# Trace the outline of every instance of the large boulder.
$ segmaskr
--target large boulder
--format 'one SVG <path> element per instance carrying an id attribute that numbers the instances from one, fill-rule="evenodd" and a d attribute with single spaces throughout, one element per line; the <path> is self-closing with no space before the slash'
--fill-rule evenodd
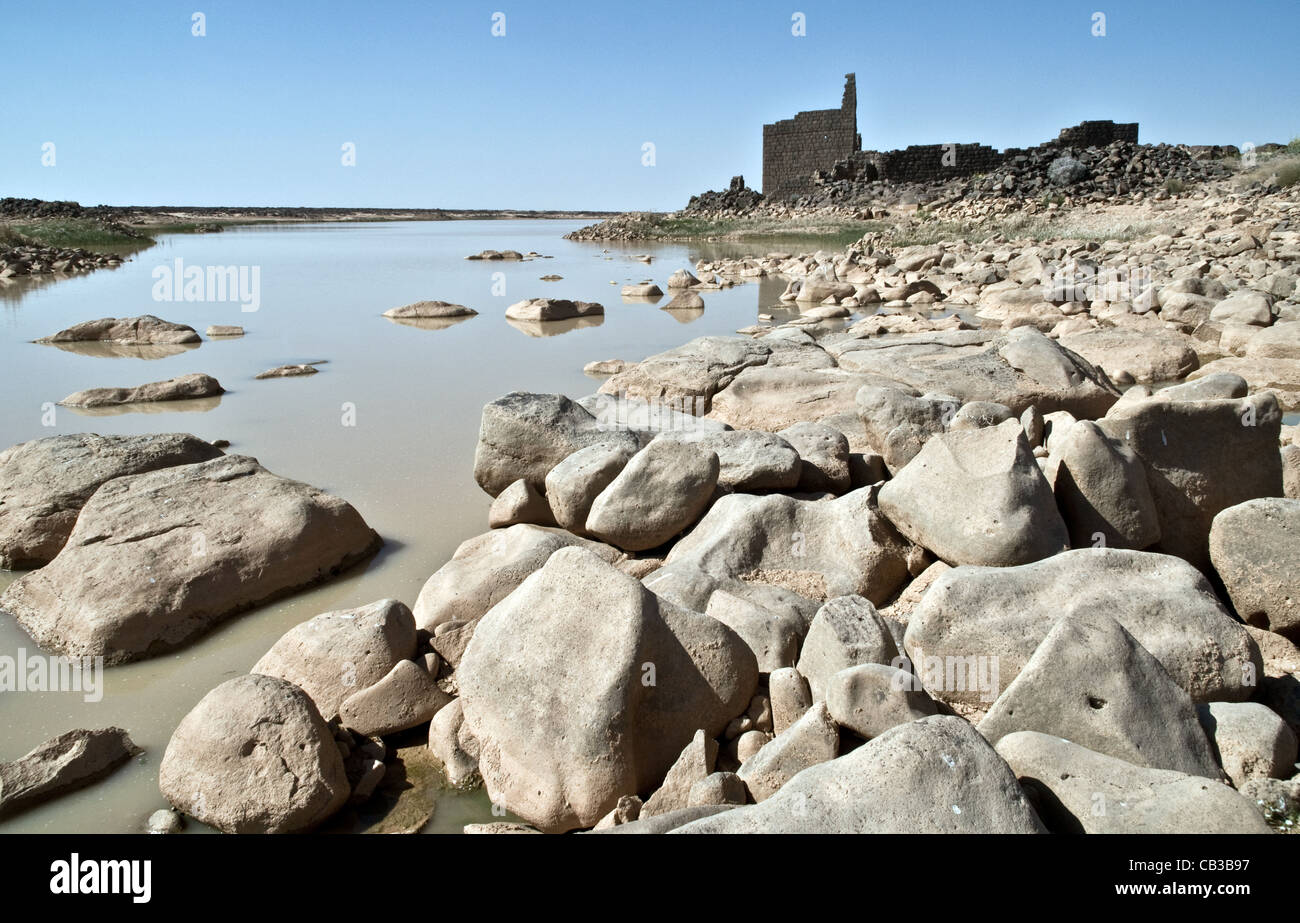
<path id="1" fill-rule="evenodd" d="M 449 622 L 471 622 L 479 618 L 522 583 L 525 578 L 542 567 L 557 549 L 578 544 L 612 563 L 623 557 L 622 553 L 607 545 L 582 539 L 561 530 L 521 524 L 504 529 L 491 531 L 467 540 L 458 547 L 452 558 L 428 579 L 422 589 L 413 610 L 417 627 L 427 631 Z"/>
<path id="2" fill-rule="evenodd" d="M 1045 560 L 1015 568 L 957 567 L 939 576 L 910 618 L 905 636 L 906 652 L 923 679 L 931 657 L 943 664 L 991 657 L 1004 687 L 1014 679 L 1059 618 L 1072 613 L 1107 612 L 1153 655 L 1195 702 L 1250 699 L 1263 669 L 1259 650 L 1245 629 L 1228 614 L 1201 573 L 1176 557 L 1137 551 L 1091 548 L 1069 551 Z M 926 683 L 927 690 L 944 701 L 976 704 L 982 699 L 979 688 L 954 688 Z"/>
<path id="3" fill-rule="evenodd" d="M 1114 379 L 1126 371 L 1136 382 L 1153 383 L 1182 379 L 1200 365 L 1191 337 L 1161 328 L 1143 330 L 1121 327 L 1094 329 L 1061 337 L 1058 342 L 1063 347 L 1079 355 Z"/>
<path id="4" fill-rule="evenodd" d="M 1220 774 L 1190 696 L 1171 678 L 1160 662 L 1140 645 L 1127 630 L 1105 612 L 1073 612 L 1058 619 L 1029 660 L 991 707 L 977 729 L 995 745 L 1005 735 L 1020 731 L 1037 731 L 1068 739 L 1090 749 L 1145 767 L 1170 770 L 1217 779 Z"/>
<path id="5" fill-rule="evenodd" d="M 202 341 L 199 335 L 191 326 L 165 321 L 151 314 L 129 318 L 103 318 L 78 324 L 35 342 L 45 344 L 88 342 L 103 342 L 132 345 L 148 344 L 161 345 L 193 344 Z"/>
<path id="6" fill-rule="evenodd" d="M 1131 449 L 1121 441 L 1108 437 L 1093 421 L 1077 421 L 1068 431 L 1049 460 L 1046 473 L 1068 530 L 1071 547 L 1087 546 L 1142 549 L 1156 543 L 1161 535 L 1159 518 L 1142 463 Z"/>
<path id="7" fill-rule="evenodd" d="M 221 450 L 191 435 L 175 433 L 139 436 L 103 436 L 85 433 L 49 437 L 19 444 L 0 452 L 0 567 L 7 569 L 28 569 L 48 564 L 64 545 L 85 502 L 103 483 L 117 477 L 221 458 Z"/>
<path id="8" fill-rule="evenodd" d="M 230 679 L 209 692 L 182 720 L 171 737 L 159 767 L 159 790 L 175 808 L 227 833 L 290 833 L 312 829 L 344 805 L 351 794 L 342 757 L 329 728 L 305 692 L 293 684 L 273 677 L 251 674 Z"/>
<path id="9" fill-rule="evenodd" d="M 308 485 L 276 476 L 247 456 L 226 456 L 206 462 L 117 478 L 104 484 L 86 503 L 63 550 L 48 565 L 17 580 L 0 598 L 0 609 L 14 615 L 42 647 L 75 656 L 102 656 L 112 664 L 154 655 L 181 645 L 223 619 L 333 577 L 375 553 L 382 541 L 351 505 Z"/>
<path id="10" fill-rule="evenodd" d="M 395 599 L 383 599 L 361 607 L 323 613 L 297 625 L 282 636 L 252 668 L 251 673 L 276 677 L 294 683 L 310 696 L 322 716 L 331 719 L 337 716 L 342 702 L 351 695 L 382 680 L 395 665 L 414 656 L 417 648 L 416 621 L 407 606 Z"/>
<path id="11" fill-rule="evenodd" d="M 718 455 L 707 447 L 677 441 L 660 436 L 631 458 L 618 474 L 592 502 L 585 528 L 588 533 L 612 545 L 631 551 L 653 548 L 663 544 L 695 522 L 712 498 L 718 482 L 720 468 Z"/>
<path id="12" fill-rule="evenodd" d="M 541 829 L 555 833 L 596 824 L 626 794 L 650 795 L 698 729 L 715 738 L 732 718 L 744 711 L 757 686 L 758 670 L 752 652 L 736 634 L 716 620 L 662 601 L 638 582 L 582 549 L 564 548 L 481 620 L 457 672 L 466 727 L 480 746 L 479 768 L 490 797 Z"/>
<path id="13" fill-rule="evenodd" d="M 815 600 L 859 593 L 874 603 L 881 603 L 907 579 L 909 545 L 875 509 L 873 488 L 862 488 L 835 499 L 805 502 L 782 494 L 764 495 L 732 494 L 717 501 L 691 532 L 675 544 L 665 559 L 667 568 L 691 568 L 720 577 L 738 577 L 785 586 Z"/>
<path id="14" fill-rule="evenodd" d="M 678 828 L 680 833 L 1039 833 L 1045 831 L 1007 764 L 966 721 L 953 716 L 935 716 L 895 727 L 848 754 L 802 771 L 762 804 L 734 809 Z"/>
<path id="15" fill-rule="evenodd" d="M 486 405 L 483 410 L 474 463 L 474 479 L 488 493 L 494 497 L 521 477 L 539 490 L 543 490 L 546 474 L 556 465 L 577 450 L 599 442 L 610 442 L 636 450 L 641 444 L 632 433 L 601 427 L 592 413 L 563 395 L 513 392 Z"/>
<path id="16" fill-rule="evenodd" d="M 1049 486 L 1033 456 L 1018 420 L 1009 420 L 995 427 L 953 431 L 931 437 L 917 456 L 880 489 L 880 510 L 903 534 L 950 564 L 1013 566 L 1045 558 L 1069 547 L 1068 535 Z"/>
<path id="17" fill-rule="evenodd" d="M 1269 833 L 1269 829 L 1251 803 L 1219 781 L 1175 771 L 1146 768 L 1094 751 L 1054 735 L 1025 731 L 1004 736 L 997 744 L 997 751 L 1008 763 L 1024 787 L 1033 792 L 1043 820 L 1054 833 L 1135 833 L 1158 834 L 1216 833 Z"/>
<path id="18" fill-rule="evenodd" d="M 1266 393 L 1240 399 L 1212 400 L 1150 399 L 1124 403 L 1096 423 L 1105 435 L 1128 446 L 1141 459 L 1160 522 L 1160 550 L 1181 557 L 1204 570 L 1209 568 L 1208 538 L 1213 519 L 1220 511 L 1253 498 L 1282 495 L 1282 472 L 1278 444 L 1282 414 L 1273 395 Z"/>
<path id="19" fill-rule="evenodd" d="M 1214 517 L 1209 536 L 1209 551 L 1212 562 L 1227 591 L 1238 616 L 1248 623 L 1300 641 L 1300 500 L 1270 497 L 1248 501 L 1223 510 Z"/>

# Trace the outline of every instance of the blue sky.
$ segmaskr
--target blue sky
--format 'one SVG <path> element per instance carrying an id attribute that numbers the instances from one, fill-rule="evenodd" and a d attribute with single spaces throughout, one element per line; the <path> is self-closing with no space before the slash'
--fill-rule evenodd
<path id="1" fill-rule="evenodd" d="M 1300 133 L 1300 1 L 1280 0 L 1227 4 L 1197 0 L 982 2 L 764 2 L 549 2 L 493 0 L 484 3 L 209 0 L 174 2 L 6 2 L 6 111 L 0 135 L 0 194 L 72 199 L 88 204 L 260 205 L 675 209 L 694 192 L 723 187 L 738 172 L 754 187 L 761 181 L 761 126 L 799 110 L 838 106 L 845 72 L 857 72 L 859 130 L 868 149 L 891 149 L 912 143 L 981 142 L 1000 148 L 1035 144 L 1086 118 L 1141 122 L 1141 140 L 1198 143 L 1283 142 Z M 195 10 L 206 15 L 206 36 L 190 34 Z M 345 142 L 356 144 L 356 166 L 340 165 Z M 1096 10 L 1106 14 L 1106 36 L 1091 35 Z M 790 34 L 795 11 L 806 16 L 806 36 Z M 505 36 L 492 36 L 493 13 L 505 13 Z M 43 143 L 54 142 L 55 166 L 42 166 Z M 655 144 L 655 166 L 642 165 L 644 143 Z"/>

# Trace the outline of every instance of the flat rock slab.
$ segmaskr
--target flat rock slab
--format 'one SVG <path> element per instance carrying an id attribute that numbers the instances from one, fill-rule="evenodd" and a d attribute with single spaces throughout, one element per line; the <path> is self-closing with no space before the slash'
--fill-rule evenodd
<path id="1" fill-rule="evenodd" d="M 212 460 L 224 454 L 217 448 L 191 435 L 174 433 L 142 436 L 102 436 L 88 433 L 55 436 L 19 444 L 0 452 L 0 568 L 25 569 L 42 566 L 52 560 L 65 543 L 84 504 L 103 483 L 117 477 Z"/>
<path id="2" fill-rule="evenodd" d="M 518 302 L 508 307 L 505 314 L 508 319 L 527 322 L 537 322 L 556 321 L 603 315 L 605 310 L 602 304 L 563 299 L 535 298 Z"/>
<path id="3" fill-rule="evenodd" d="M 258 380 L 291 377 L 298 377 L 316 374 L 319 370 L 312 364 L 303 363 L 280 366 L 263 372 L 254 377 Z"/>
<path id="4" fill-rule="evenodd" d="M 112 387 L 89 389 L 73 393 L 60 401 L 60 405 L 85 408 L 116 406 L 135 403 L 169 401 L 211 397 L 223 394 L 225 390 L 214 377 L 200 373 L 193 373 L 184 376 L 128 388 Z"/>
<path id="5" fill-rule="evenodd" d="M 415 303 L 389 309 L 382 313 L 384 317 L 399 319 L 437 319 L 474 316 L 479 312 L 462 305 L 440 301 L 421 301 Z"/>
<path id="6" fill-rule="evenodd" d="M 75 729 L 45 742 L 19 759 L 0 764 L 0 816 L 87 785 L 105 776 L 140 751 L 133 743 L 126 731 L 115 727 L 97 730 Z"/>
<path id="7" fill-rule="evenodd" d="M 17 580 L 0 598 L 0 609 L 13 615 L 42 647 L 70 655 L 103 656 L 110 664 L 130 661 L 172 649 L 228 617 L 336 575 L 373 554 L 382 542 L 351 505 L 308 485 L 276 476 L 247 456 L 227 456 L 206 462 L 117 478 L 102 486 L 86 503 L 62 551 L 44 567 Z"/>
<path id="8" fill-rule="evenodd" d="M 65 329 L 49 337 L 38 339 L 36 343 L 49 344 L 84 342 L 103 342 L 127 345 L 155 344 L 160 345 L 188 344 L 201 342 L 200 336 L 193 328 L 186 325 L 169 322 L 151 315 L 129 318 L 105 318 L 84 322 Z"/>

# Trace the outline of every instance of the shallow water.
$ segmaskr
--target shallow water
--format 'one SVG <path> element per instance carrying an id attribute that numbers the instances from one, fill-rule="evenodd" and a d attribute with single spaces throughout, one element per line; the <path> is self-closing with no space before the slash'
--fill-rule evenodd
<path id="1" fill-rule="evenodd" d="M 365 567 L 331 583 L 236 617 L 179 652 L 105 671 L 103 701 L 86 703 L 78 693 L 0 692 L 0 760 L 16 758 L 50 737 L 76 727 L 124 726 L 145 753 L 105 780 L 0 822 L 0 832 L 130 832 L 165 803 L 157 789 L 157 766 L 173 728 L 208 690 L 249 668 L 286 629 L 318 613 L 394 596 L 412 605 L 424 581 L 464 539 L 484 531 L 490 499 L 472 480 L 472 461 L 481 407 L 512 389 L 587 395 L 601 383 L 581 372 L 585 362 L 609 357 L 636 360 L 705 334 L 730 334 L 766 311 L 785 317 L 778 298 L 786 283 L 773 278 L 703 295 L 707 308 L 697 315 L 675 315 L 649 302 L 626 303 L 617 295 L 622 285 L 653 277 L 662 287 L 671 272 L 700 258 L 768 252 L 779 244 L 705 246 L 639 244 L 622 247 L 564 241 L 576 221 L 485 221 L 259 226 L 213 234 L 170 236 L 113 271 L 0 287 L 0 364 L 5 400 L 0 415 L 0 446 L 72 431 L 117 434 L 180 431 L 232 443 L 227 452 L 252 455 L 275 473 L 317 485 L 350 501 L 386 540 L 383 551 Z M 56 348 L 30 342 L 83 320 L 152 314 L 205 331 L 210 324 L 243 325 L 246 337 L 204 341 L 200 347 L 133 350 Z M 154 301 L 154 269 L 179 259 L 188 265 L 260 267 L 260 308 L 246 313 L 235 303 Z M 192 372 L 212 374 L 229 390 L 223 397 L 104 412 L 56 408 L 49 427 L 49 405 L 82 388 L 139 385 Z M 544 296 L 602 302 L 608 312 L 598 325 L 559 324 L 544 331 L 507 323 L 503 311 L 516 300 Z M 382 311 L 418 300 L 443 300 L 472 306 L 480 315 L 439 329 L 389 321 Z M 470 820 L 493 820 L 481 793 L 445 793 L 428 831 L 457 833 Z M 0 656 L 39 649 L 9 616 L 0 616 Z M 257 381 L 253 376 L 276 365 L 326 360 L 315 376 Z M 519 263 L 464 260 L 483 249 L 539 251 L 554 258 Z M 631 259 L 637 252 L 656 255 L 651 267 Z M 0 591 L 19 575 L 0 570 Z"/>

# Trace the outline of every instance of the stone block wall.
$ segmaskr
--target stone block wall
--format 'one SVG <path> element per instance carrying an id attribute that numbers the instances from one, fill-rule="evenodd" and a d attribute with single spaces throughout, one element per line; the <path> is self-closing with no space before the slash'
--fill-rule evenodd
<path id="1" fill-rule="evenodd" d="M 857 132 L 855 74 L 848 74 L 840 108 L 801 112 L 790 118 L 763 127 L 763 171 L 762 188 L 765 196 L 798 194 L 810 187 L 813 173 L 828 167 L 860 150 L 861 140 Z"/>

